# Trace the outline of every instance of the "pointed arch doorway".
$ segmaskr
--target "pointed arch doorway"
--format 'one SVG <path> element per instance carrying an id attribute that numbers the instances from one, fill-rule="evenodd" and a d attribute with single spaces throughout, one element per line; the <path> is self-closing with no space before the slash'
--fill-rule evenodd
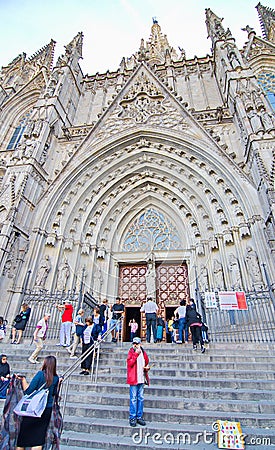
<path id="1" fill-rule="evenodd" d="M 145 338 L 146 330 L 145 315 L 140 313 L 140 309 L 148 295 L 153 296 L 159 308 L 159 312 L 165 321 L 169 318 L 168 314 L 176 308 L 181 300 L 189 298 L 188 262 L 183 258 L 183 244 L 182 240 L 183 232 L 178 230 L 174 219 L 170 219 L 159 207 L 148 206 L 136 215 L 125 228 L 120 247 L 123 251 L 122 259 L 118 262 L 119 268 L 119 275 L 118 294 L 121 298 L 125 306 L 125 316 L 123 334 L 123 340 L 130 340 L 129 322 L 133 317 L 139 324 L 138 334 L 141 338 Z M 154 280 L 148 281 L 150 271 L 152 271 Z"/>
<path id="2" fill-rule="evenodd" d="M 130 333 L 129 328 L 129 322 L 134 317 L 139 326 L 138 333 L 141 338 L 145 338 L 146 330 L 145 315 L 140 313 L 140 309 L 144 301 L 146 301 L 146 274 L 149 266 L 145 263 L 122 264 L 119 265 L 119 294 L 125 306 L 125 316 L 123 334 L 123 340 L 129 340 Z M 172 311 L 178 306 L 180 300 L 189 300 L 189 290 L 188 271 L 187 262 L 155 262 L 156 272 L 156 293 L 155 298 L 161 314 L 164 320 L 169 320 Z"/>

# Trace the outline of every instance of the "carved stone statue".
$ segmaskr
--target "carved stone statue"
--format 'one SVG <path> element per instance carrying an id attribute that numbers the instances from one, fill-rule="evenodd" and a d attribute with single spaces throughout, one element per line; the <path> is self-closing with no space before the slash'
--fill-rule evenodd
<path id="1" fill-rule="evenodd" d="M 103 278 L 101 268 L 98 266 L 94 274 L 93 290 L 93 294 L 97 296 L 100 296 L 102 288 Z"/>
<path id="2" fill-rule="evenodd" d="M 200 290 L 203 292 L 208 291 L 209 289 L 208 272 L 207 267 L 204 265 L 202 265 L 200 271 L 199 282 Z"/>
<path id="3" fill-rule="evenodd" d="M 146 280 L 146 291 L 147 297 L 150 297 L 155 298 L 156 294 L 156 274 L 154 264 L 153 262 L 148 262 L 148 266 L 147 271 L 145 276 Z"/>
<path id="4" fill-rule="evenodd" d="M 219 290 L 223 290 L 224 288 L 224 283 L 223 268 L 221 262 L 216 259 L 214 261 L 213 271 L 214 283 L 214 287 Z"/>
<path id="5" fill-rule="evenodd" d="M 56 287 L 57 291 L 64 291 L 66 288 L 67 281 L 70 274 L 70 270 L 68 262 L 66 258 L 64 258 L 64 259 L 60 266 L 59 267 L 58 271 L 57 282 Z"/>
<path id="6" fill-rule="evenodd" d="M 241 274 L 238 260 L 236 256 L 232 253 L 229 255 L 229 259 L 228 270 L 229 270 L 231 274 L 231 278 L 232 288 L 233 290 L 237 290 L 241 289 Z"/>
<path id="7" fill-rule="evenodd" d="M 252 247 L 248 246 L 246 250 L 245 259 L 247 266 L 248 272 L 250 276 L 252 283 L 258 283 L 262 284 L 263 283 L 262 274 L 260 268 L 258 257 L 256 251 L 254 251 Z"/>
<path id="8" fill-rule="evenodd" d="M 49 255 L 45 255 L 45 257 L 41 260 L 39 269 L 38 270 L 35 282 L 35 287 L 44 288 L 49 273 L 51 269 L 51 265 Z"/>
<path id="9" fill-rule="evenodd" d="M 252 129 L 254 133 L 256 133 L 260 131 L 263 131 L 263 126 L 260 118 L 256 112 L 256 111 L 252 109 L 252 110 L 247 113 L 248 118 L 249 118 Z"/>
<path id="10" fill-rule="evenodd" d="M 262 109 L 261 110 L 260 112 L 261 120 L 265 130 L 268 131 L 274 129 L 275 129 L 275 125 L 272 117 L 266 110 Z"/>

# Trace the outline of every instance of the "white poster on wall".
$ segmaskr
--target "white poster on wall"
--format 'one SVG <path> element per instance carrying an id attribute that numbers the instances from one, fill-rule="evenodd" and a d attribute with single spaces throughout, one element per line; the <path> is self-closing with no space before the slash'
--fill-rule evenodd
<path id="1" fill-rule="evenodd" d="M 205 307 L 208 308 L 217 308 L 217 304 L 215 292 L 205 292 Z"/>
<path id="2" fill-rule="evenodd" d="M 241 291 L 240 292 L 230 291 L 224 291 L 218 293 L 220 308 L 222 310 L 247 310 L 248 308 L 246 300 L 245 293 Z"/>

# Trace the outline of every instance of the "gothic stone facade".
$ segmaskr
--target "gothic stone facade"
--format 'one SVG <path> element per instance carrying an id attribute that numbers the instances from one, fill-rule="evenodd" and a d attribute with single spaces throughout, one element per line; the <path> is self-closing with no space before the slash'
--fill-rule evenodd
<path id="1" fill-rule="evenodd" d="M 275 123 L 271 103 L 274 96 L 275 62 L 275 11 L 260 4 L 257 7 L 264 35 L 260 38 L 251 27 L 246 26 L 247 41 L 242 49 L 238 49 L 230 31 L 210 9 L 206 9 L 206 25 L 212 45 L 211 55 L 187 60 L 183 48 L 179 54 L 171 47 L 158 22 L 154 20 L 148 41 L 141 40 L 140 49 L 129 58 L 123 57 L 117 71 L 84 76 L 78 61 L 82 58 L 83 34 L 79 33 L 65 48 L 65 52 L 53 67 L 54 40 L 28 59 L 23 52 L 1 71 L 0 86 L 1 165 L 0 192 L 1 314 L 10 317 L 19 306 L 23 285 L 36 292 L 78 291 L 82 279 L 85 291 L 92 293 L 98 301 L 120 295 L 128 305 L 139 305 L 155 282 L 155 297 L 162 307 L 178 304 L 178 299 L 192 297 L 197 286 L 202 290 L 224 289 L 247 290 L 274 282 L 275 231 L 274 227 Z M 148 263 L 152 266 L 153 278 L 148 282 Z"/>

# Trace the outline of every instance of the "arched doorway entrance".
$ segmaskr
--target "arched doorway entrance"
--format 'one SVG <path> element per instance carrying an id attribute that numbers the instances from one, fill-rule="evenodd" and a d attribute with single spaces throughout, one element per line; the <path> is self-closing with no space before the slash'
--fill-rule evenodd
<path id="1" fill-rule="evenodd" d="M 148 272 L 149 263 L 121 263 L 119 266 L 119 294 L 125 306 L 125 315 L 123 335 L 123 340 L 130 340 L 129 321 L 134 317 L 139 325 L 139 329 L 138 334 L 141 338 L 145 338 L 146 330 L 145 319 L 145 315 L 139 312 L 141 307 L 146 298 L 148 287 L 146 284 L 146 275 Z M 179 303 L 181 299 L 189 300 L 189 292 L 188 269 L 186 262 L 163 262 L 155 262 L 155 300 L 159 307 L 159 312 L 164 320 L 168 319 L 171 312 Z"/>

